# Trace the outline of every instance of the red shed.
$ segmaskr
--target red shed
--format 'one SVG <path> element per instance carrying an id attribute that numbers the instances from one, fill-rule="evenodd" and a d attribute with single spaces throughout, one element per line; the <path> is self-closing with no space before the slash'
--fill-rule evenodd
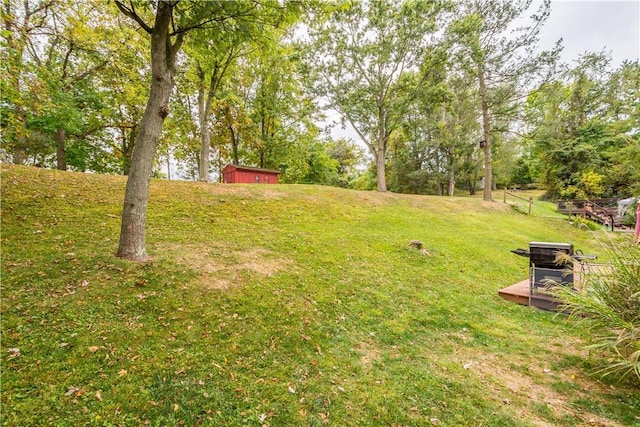
<path id="1" fill-rule="evenodd" d="M 272 184 L 278 184 L 278 176 L 282 172 L 275 170 L 264 169 L 260 168 L 248 167 L 228 164 L 224 169 L 222 173 L 224 183 L 249 183 Z"/>

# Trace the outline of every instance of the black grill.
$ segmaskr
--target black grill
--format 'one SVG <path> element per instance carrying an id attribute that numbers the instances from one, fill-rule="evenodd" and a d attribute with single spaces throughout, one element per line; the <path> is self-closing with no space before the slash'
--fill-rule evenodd
<path id="1" fill-rule="evenodd" d="M 561 260 L 558 259 L 558 254 L 565 254 L 571 257 L 574 254 L 573 245 L 565 243 L 539 242 L 530 242 L 529 247 L 529 251 L 530 265 L 537 268 L 554 269 L 564 269 L 568 264 L 568 258 Z"/>

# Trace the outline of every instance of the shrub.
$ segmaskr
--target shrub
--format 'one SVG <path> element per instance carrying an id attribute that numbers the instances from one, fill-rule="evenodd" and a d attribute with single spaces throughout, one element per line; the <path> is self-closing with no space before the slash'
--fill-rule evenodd
<path id="1" fill-rule="evenodd" d="M 598 353 L 598 372 L 604 376 L 610 376 L 622 379 L 630 374 L 640 381 L 640 246 L 624 235 L 620 240 L 611 238 L 609 242 L 603 245 L 607 254 L 611 259 L 611 268 L 599 269 L 591 269 L 585 272 L 583 279 L 583 285 L 579 291 L 572 290 L 565 287 L 556 287 L 553 292 L 561 301 L 564 309 L 571 313 L 569 317 L 588 337 L 587 349 Z"/>
<path id="2" fill-rule="evenodd" d="M 581 216 L 576 215 L 570 218 L 571 224 L 579 229 L 585 230 L 596 231 L 601 229 L 602 227 L 601 225 L 592 221 Z"/>

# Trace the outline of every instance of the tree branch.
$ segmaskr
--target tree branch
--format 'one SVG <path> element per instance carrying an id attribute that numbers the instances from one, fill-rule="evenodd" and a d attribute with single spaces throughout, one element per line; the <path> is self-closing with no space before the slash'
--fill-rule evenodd
<path id="1" fill-rule="evenodd" d="M 126 6 L 119 0 L 115 0 L 115 3 L 119 10 L 126 16 L 132 19 L 144 30 L 149 34 L 153 34 L 153 28 L 146 23 L 136 12 L 132 2 L 129 2 L 130 8 Z"/>

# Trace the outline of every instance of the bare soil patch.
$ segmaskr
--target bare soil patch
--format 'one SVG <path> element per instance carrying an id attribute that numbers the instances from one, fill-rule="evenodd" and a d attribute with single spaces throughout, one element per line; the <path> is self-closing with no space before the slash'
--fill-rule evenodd
<path id="1" fill-rule="evenodd" d="M 273 252 L 262 248 L 255 248 L 250 250 L 242 251 L 223 249 L 215 246 L 203 244 L 170 244 L 155 247 L 161 252 L 174 259 L 178 264 L 197 272 L 199 279 L 196 284 L 206 289 L 225 290 L 240 285 L 240 272 L 248 270 L 267 277 L 292 266 L 293 262 L 289 259 L 277 258 Z"/>
<path id="2" fill-rule="evenodd" d="M 545 419 L 535 413 L 535 406 L 548 408 L 556 419 L 569 417 L 577 420 L 585 425 L 591 426 L 614 427 L 623 425 L 592 413 L 581 410 L 573 405 L 572 401 L 579 398 L 594 399 L 594 393 L 600 393 L 599 387 L 606 386 L 590 381 L 582 380 L 580 370 L 564 369 L 560 371 L 552 370 L 538 364 L 533 360 L 527 360 L 514 356 L 509 356 L 508 360 L 498 356 L 484 354 L 465 364 L 465 368 L 477 375 L 481 382 L 494 389 L 496 393 L 493 398 L 501 400 L 504 405 L 512 405 L 518 416 L 527 419 L 534 425 L 544 427 L 552 427 L 556 424 L 551 420 Z M 575 391 L 573 395 L 561 394 L 553 390 L 553 383 L 558 381 L 575 384 Z M 517 366 L 518 370 L 511 367 Z"/>

